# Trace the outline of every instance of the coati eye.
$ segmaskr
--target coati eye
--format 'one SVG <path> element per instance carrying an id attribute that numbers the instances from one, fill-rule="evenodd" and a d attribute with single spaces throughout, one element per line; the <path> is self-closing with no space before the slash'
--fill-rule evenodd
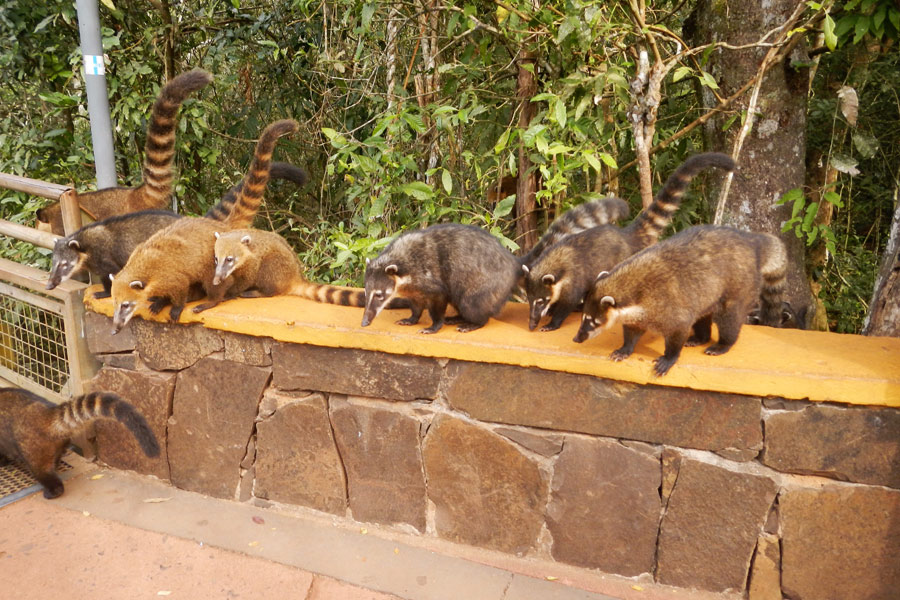
<path id="1" fill-rule="evenodd" d="M 225 262 L 231 264 L 229 263 L 233 263 L 235 259 L 233 256 L 229 256 L 225 258 Z"/>
<path id="2" fill-rule="evenodd" d="M 539 298 L 535 300 L 535 304 L 538 305 L 542 305 L 545 303 L 545 299 L 543 298 Z"/>
<path id="3" fill-rule="evenodd" d="M 380 290 L 377 290 L 373 292 L 373 296 L 376 298 L 381 298 L 384 296 L 384 292 Z"/>

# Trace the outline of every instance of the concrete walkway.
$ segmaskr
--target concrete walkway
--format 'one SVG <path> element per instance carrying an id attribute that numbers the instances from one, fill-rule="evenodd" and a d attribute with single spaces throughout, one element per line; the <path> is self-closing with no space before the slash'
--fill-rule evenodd
<path id="1" fill-rule="evenodd" d="M 117 471 L 104 470 L 82 460 L 66 482 L 66 494 L 49 502 L 38 493 L 0 508 L 0 589 L 13 592 L 7 597 L 25 600 L 58 597 L 102 599 L 179 598 L 195 600 L 269 597 L 306 600 L 632 600 L 720 600 L 734 597 L 678 590 L 622 578 L 608 577 L 545 561 L 518 558 L 400 533 L 352 528 L 340 521 L 317 514 L 230 502 L 178 490 L 150 478 Z"/>

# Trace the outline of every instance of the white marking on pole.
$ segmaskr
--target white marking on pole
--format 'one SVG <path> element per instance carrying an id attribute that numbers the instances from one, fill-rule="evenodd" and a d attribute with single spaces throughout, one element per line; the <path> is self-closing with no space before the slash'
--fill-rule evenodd
<path id="1" fill-rule="evenodd" d="M 85 73 L 88 75 L 105 75 L 105 66 L 103 56 L 85 55 L 84 57 Z"/>

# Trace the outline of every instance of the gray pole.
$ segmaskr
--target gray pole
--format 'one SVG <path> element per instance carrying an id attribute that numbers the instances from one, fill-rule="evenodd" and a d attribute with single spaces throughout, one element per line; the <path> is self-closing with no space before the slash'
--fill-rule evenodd
<path id="1" fill-rule="evenodd" d="M 82 51 L 84 62 L 85 81 L 98 189 L 117 186 L 114 157 L 114 149 L 105 73 L 98 7 L 97 0 L 76 0 L 76 5 Z"/>

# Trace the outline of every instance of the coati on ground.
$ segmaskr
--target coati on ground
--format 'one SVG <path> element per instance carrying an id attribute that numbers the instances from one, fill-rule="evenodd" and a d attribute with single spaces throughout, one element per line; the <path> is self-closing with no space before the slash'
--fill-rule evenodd
<path id="1" fill-rule="evenodd" d="M 544 250 L 568 236 L 602 225 L 614 224 L 630 215 L 630 208 L 625 200 L 612 196 L 579 204 L 564 213 L 550 225 L 545 233 L 530 251 L 520 259 L 522 265 L 529 267 L 537 260 Z"/>
<path id="2" fill-rule="evenodd" d="M 204 87 L 212 81 L 212 75 L 200 69 L 193 69 L 174 78 L 162 88 L 151 110 L 151 117 L 147 130 L 141 185 L 133 188 L 115 187 L 77 194 L 78 205 L 96 221 L 110 217 L 140 210 L 166 208 L 171 199 L 173 174 L 172 165 L 174 157 L 176 118 L 179 107 L 191 93 Z M 60 204 L 56 202 L 37 211 L 38 229 L 49 230 L 58 235 L 65 235 Z"/>
<path id="3" fill-rule="evenodd" d="M 700 345 L 710 341 L 712 322 L 717 323 L 719 339 L 705 350 L 705 354 L 716 355 L 727 352 L 737 339 L 743 322 L 755 302 L 762 301 L 762 314 L 779 318 L 786 273 L 786 251 L 780 239 L 770 234 L 745 232 L 727 227 L 704 225 L 689 228 L 626 259 L 608 272 L 601 273 L 586 298 L 581 326 L 573 341 L 582 342 L 618 322 L 624 325 L 624 345 L 609 356 L 617 362 L 629 356 L 643 333 L 648 330 L 660 333 L 665 339 L 665 353 L 655 361 L 654 373 L 663 376 L 677 360 L 684 345 Z"/>
<path id="4" fill-rule="evenodd" d="M 283 295 L 295 295 L 320 302 L 348 306 L 365 307 L 365 294 L 364 290 L 309 282 L 303 275 L 303 266 L 294 251 L 278 233 L 252 229 L 241 229 L 215 233 L 215 275 L 212 283 L 220 290 L 221 295 L 193 308 L 195 313 L 211 308 L 223 300 L 239 296 L 252 297 Z"/>
<path id="5" fill-rule="evenodd" d="M 111 284 L 110 275 L 115 275 L 126 263 L 135 247 L 158 231 L 171 224 L 179 215 L 168 211 L 156 210 L 146 210 L 112 217 L 87 225 L 70 235 L 57 239 L 54 245 L 50 275 L 46 289 L 53 289 L 83 269 L 87 269 L 98 276 L 104 290 L 94 293 L 95 298 L 105 298 L 111 296 Z M 219 221 L 226 221 L 243 188 L 243 181 L 230 189 L 216 205 L 207 212 L 207 217 Z M 270 177 L 276 179 L 287 179 L 301 185 L 306 181 L 306 174 L 303 169 L 287 163 L 272 162 Z"/>
<path id="6" fill-rule="evenodd" d="M 542 327 L 540 331 L 551 331 L 559 328 L 566 317 L 580 305 L 599 272 L 607 271 L 632 254 L 656 242 L 662 232 L 670 223 L 684 193 L 694 176 L 706 168 L 715 167 L 730 171 L 734 168 L 734 161 L 726 155 L 718 153 L 704 153 L 690 158 L 671 174 L 650 205 L 639 214 L 632 223 L 623 228 L 611 224 L 595 227 L 567 236 L 546 248 L 530 266 L 523 264 L 526 295 L 530 306 L 529 329 L 534 330 L 544 316 L 551 315 L 551 321 Z M 564 219 L 573 211 L 569 211 L 559 219 Z"/>
<path id="7" fill-rule="evenodd" d="M 221 289 L 213 281 L 215 274 L 214 255 L 215 231 L 249 227 L 261 202 L 269 176 L 270 160 L 278 138 L 297 131 L 298 125 L 294 120 L 281 120 L 267 126 L 257 144 L 255 154 L 233 209 L 223 221 L 215 221 L 211 219 L 186 217 L 179 219 L 137 246 L 124 267 L 112 280 L 111 293 L 115 309 L 113 321 L 115 334 L 128 323 L 139 304 L 149 303 L 150 312 L 157 315 L 166 305 L 171 305 L 170 320 L 177 323 L 186 302 L 203 296 L 220 297 Z"/>
<path id="8" fill-rule="evenodd" d="M 428 309 L 433 324 L 421 333 L 435 333 L 443 326 L 448 303 L 458 310 L 458 317 L 446 319 L 446 323 L 457 323 L 459 331 L 466 332 L 480 328 L 503 307 L 520 276 L 519 261 L 491 234 L 475 226 L 455 224 L 442 224 L 404 233 L 393 241 L 373 261 L 368 261 L 365 276 L 366 309 L 362 321 L 362 327 L 368 326 L 378 313 L 390 303 L 395 306 L 398 299 L 405 299 L 413 314 L 397 323 L 411 326 L 418 322 L 424 309 Z"/>
<path id="9" fill-rule="evenodd" d="M 43 497 L 50 499 L 60 496 L 64 491 L 64 486 L 56 472 L 58 461 L 66 449 L 72 436 L 87 424 L 97 419 L 108 419 L 117 420 L 130 430 L 146 455 L 151 458 L 159 456 L 160 448 L 156 438 L 143 416 L 131 405 L 112 393 L 95 392 L 79 396 L 56 406 L 36 394 L 17 388 L 0 388 L 0 454 L 24 465 L 44 488 Z"/>

